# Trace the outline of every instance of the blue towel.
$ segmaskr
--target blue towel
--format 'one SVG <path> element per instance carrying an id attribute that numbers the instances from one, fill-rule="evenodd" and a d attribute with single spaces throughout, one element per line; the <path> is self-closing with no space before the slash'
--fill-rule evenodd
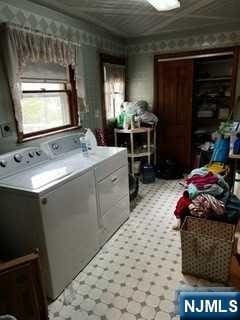
<path id="1" fill-rule="evenodd" d="M 217 139 L 215 143 L 212 157 L 211 161 L 214 162 L 216 162 L 227 163 L 228 159 L 230 144 L 230 139 Z"/>

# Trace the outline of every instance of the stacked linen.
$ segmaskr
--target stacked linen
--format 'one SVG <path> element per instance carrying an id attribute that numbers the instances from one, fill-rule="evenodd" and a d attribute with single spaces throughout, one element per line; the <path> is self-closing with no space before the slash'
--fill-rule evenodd
<path id="1" fill-rule="evenodd" d="M 224 181 L 224 177 L 218 174 L 217 174 L 207 170 L 209 169 L 205 167 L 201 167 L 203 168 L 194 169 L 189 175 L 185 182 L 186 187 L 188 191 L 190 198 L 193 199 L 202 194 L 208 194 L 212 196 L 218 198 L 216 199 L 224 201 L 228 198 L 229 194 L 229 187 L 225 180 Z"/>
<path id="2" fill-rule="evenodd" d="M 203 218 L 213 218 L 219 220 L 225 213 L 225 202 L 229 196 L 229 187 L 222 176 L 207 170 L 209 168 L 203 167 L 194 170 L 190 173 L 185 182 L 189 195 L 189 196 L 192 201 L 191 205 L 189 207 L 189 211 L 192 216 Z"/>
<path id="3" fill-rule="evenodd" d="M 174 213 L 177 219 L 183 220 L 187 215 L 195 216 L 201 218 L 208 218 L 234 223 L 240 218 L 240 200 L 235 196 L 230 194 L 228 185 L 224 179 L 224 177 L 218 174 L 211 172 L 206 166 L 201 168 L 195 169 L 190 173 L 185 181 L 185 185 L 186 189 L 182 196 L 178 202 Z"/>
<path id="4" fill-rule="evenodd" d="M 174 213 L 177 219 L 183 220 L 187 215 L 190 215 L 201 218 L 213 218 L 217 220 L 221 220 L 224 216 L 225 212 L 225 204 L 229 196 L 229 187 L 222 176 L 219 175 L 210 171 L 205 167 L 195 169 L 190 173 L 185 181 L 186 190 L 181 197 L 178 202 Z"/>
<path id="5" fill-rule="evenodd" d="M 174 213 L 177 219 L 179 219 L 183 222 L 184 218 L 189 215 L 194 216 L 200 218 L 211 218 L 221 220 L 225 213 L 225 206 L 223 201 L 217 199 L 209 194 L 201 194 L 197 196 L 193 199 L 190 198 L 188 191 L 184 191 L 183 196 L 179 199 Z"/>

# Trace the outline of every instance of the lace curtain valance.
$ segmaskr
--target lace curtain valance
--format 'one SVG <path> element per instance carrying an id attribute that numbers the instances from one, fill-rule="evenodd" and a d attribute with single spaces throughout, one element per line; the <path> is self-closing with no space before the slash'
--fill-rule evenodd
<path id="1" fill-rule="evenodd" d="M 66 66 L 70 65 L 75 66 L 76 62 L 76 47 L 71 44 L 58 39 L 48 37 L 41 34 L 36 34 L 27 32 L 22 30 L 7 28 L 6 31 L 8 35 L 11 46 L 15 53 L 17 57 L 20 72 L 24 66 L 29 62 L 34 63 L 54 63 Z"/>
<path id="2" fill-rule="evenodd" d="M 75 70 L 75 74 L 78 99 L 78 106 L 79 112 L 88 112 L 85 97 L 84 75 L 83 64 L 83 59 L 80 47 L 77 47 L 71 43 L 42 34 L 34 33 L 19 29 L 9 26 L 5 26 L 1 32 L 1 49 L 12 98 L 13 106 L 14 104 L 15 116 L 17 121 L 19 134 L 23 132 L 23 125 L 21 102 L 21 75 L 25 66 L 30 63 L 53 63 L 65 66 L 71 65 Z"/>

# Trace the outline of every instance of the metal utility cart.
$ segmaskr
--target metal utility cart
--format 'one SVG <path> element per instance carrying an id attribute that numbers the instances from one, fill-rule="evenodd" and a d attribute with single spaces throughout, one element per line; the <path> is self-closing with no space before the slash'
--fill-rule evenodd
<path id="1" fill-rule="evenodd" d="M 130 136 L 130 152 L 128 152 L 128 158 L 130 158 L 131 164 L 131 174 L 134 175 L 134 162 L 135 158 L 147 157 L 148 158 L 148 162 L 150 165 L 151 161 L 151 157 L 153 154 L 154 164 L 156 164 L 156 129 L 155 127 L 151 128 L 141 127 L 140 128 L 132 129 L 114 129 L 114 132 L 115 146 L 118 146 L 118 134 L 129 134 Z M 135 150 L 134 143 L 134 136 L 137 134 L 146 134 L 147 136 L 147 146 L 146 151 L 142 152 L 137 152 L 137 150 Z"/>

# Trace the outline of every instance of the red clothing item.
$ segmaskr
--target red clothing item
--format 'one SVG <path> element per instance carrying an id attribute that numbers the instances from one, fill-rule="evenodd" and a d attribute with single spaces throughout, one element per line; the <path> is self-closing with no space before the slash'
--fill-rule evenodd
<path id="1" fill-rule="evenodd" d="M 215 184 L 218 182 L 218 177 L 214 174 L 212 172 L 208 172 L 205 176 L 195 175 L 194 175 L 190 178 L 186 179 L 186 181 L 187 185 L 192 184 L 193 184 L 200 190 L 205 188 L 205 186 L 207 186 Z"/>
<path id="2" fill-rule="evenodd" d="M 183 194 L 183 196 L 178 200 L 175 211 L 174 212 L 175 215 L 178 219 L 184 216 L 189 213 L 189 211 L 188 207 L 191 203 L 192 202 L 187 191 L 186 190 Z"/>

